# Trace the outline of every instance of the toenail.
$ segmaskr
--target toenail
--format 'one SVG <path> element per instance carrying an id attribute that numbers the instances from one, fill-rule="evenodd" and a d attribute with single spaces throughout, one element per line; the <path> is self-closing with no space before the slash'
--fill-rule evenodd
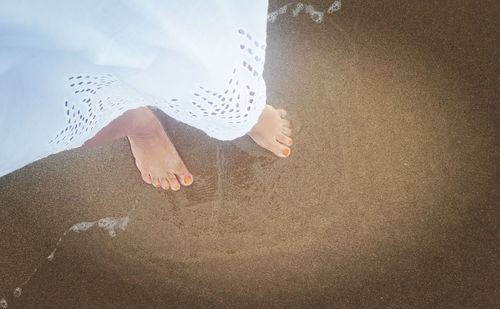
<path id="1" fill-rule="evenodd" d="M 192 184 L 193 180 L 191 176 L 189 175 L 185 176 L 184 177 L 184 182 L 187 186 L 188 185 Z"/>
<path id="2" fill-rule="evenodd" d="M 286 148 L 282 150 L 282 154 L 286 157 L 288 157 L 290 153 L 290 150 L 287 148 Z"/>
<path id="3" fill-rule="evenodd" d="M 292 145 L 293 141 L 290 137 L 289 142 L 290 145 L 291 143 Z"/>

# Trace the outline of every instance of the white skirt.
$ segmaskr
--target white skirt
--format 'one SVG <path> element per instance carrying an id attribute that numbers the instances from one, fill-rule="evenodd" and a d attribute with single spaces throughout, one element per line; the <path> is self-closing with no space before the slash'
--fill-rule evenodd
<path id="1" fill-rule="evenodd" d="M 158 107 L 173 118 L 203 131 L 211 137 L 222 140 L 230 140 L 244 135 L 253 127 L 266 103 L 266 90 L 263 72 L 265 57 L 268 0 L 170 0 L 166 1 L 150 0 L 121 1 L 117 0 L 47 1 L 26 0 L 22 1 L 0 1 L 0 177 L 36 160 L 61 151 L 78 147 L 126 110 L 148 105 Z"/>

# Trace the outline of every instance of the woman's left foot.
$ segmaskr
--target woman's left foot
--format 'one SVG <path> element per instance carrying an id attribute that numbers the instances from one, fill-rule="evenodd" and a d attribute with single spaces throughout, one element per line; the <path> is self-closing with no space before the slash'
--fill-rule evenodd
<path id="1" fill-rule="evenodd" d="M 252 128 L 248 134 L 258 145 L 272 152 L 279 157 L 288 157 L 292 151 L 288 147 L 292 145 L 292 131 L 290 127 L 290 121 L 284 117 L 286 117 L 286 111 L 282 109 L 276 109 L 270 105 L 266 105 L 256 125 Z"/>

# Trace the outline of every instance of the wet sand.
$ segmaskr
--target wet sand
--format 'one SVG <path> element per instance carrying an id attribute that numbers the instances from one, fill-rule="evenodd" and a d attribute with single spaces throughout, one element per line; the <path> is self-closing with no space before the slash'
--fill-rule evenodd
<path id="1" fill-rule="evenodd" d="M 61 153 L 32 164 L 0 180 L 0 298 L 5 297 L 12 308 L 322 307 L 343 308 L 499 308 L 498 180 L 499 176 L 498 105 L 498 4 L 494 2 L 447 1 L 442 2 L 344 1 L 342 10 L 317 25 L 307 17 L 286 18 L 269 25 L 266 76 L 270 104 L 288 109 L 296 130 L 291 158 L 280 160 L 258 148 L 246 137 L 230 143 L 217 142 L 198 131 L 159 114 L 195 179 L 193 186 L 176 193 L 160 191 L 142 183 L 125 139 L 97 149 L 80 149 Z M 62 233 L 76 222 L 124 216 L 136 205 L 127 227 L 114 238 L 96 227 L 84 233 L 68 233 L 51 263 L 47 259 Z M 11 294 L 41 262 L 42 266 L 25 286 L 19 299 Z M 271 10 L 287 2 L 272 1 Z M 317 7 L 326 7 L 329 3 L 317 1 Z"/>

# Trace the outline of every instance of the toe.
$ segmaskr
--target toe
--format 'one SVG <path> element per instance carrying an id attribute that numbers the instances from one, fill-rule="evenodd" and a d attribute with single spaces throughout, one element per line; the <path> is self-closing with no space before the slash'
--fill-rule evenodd
<path id="1" fill-rule="evenodd" d="M 168 190 L 170 188 L 169 183 L 166 177 L 162 177 L 161 180 L 161 186 L 164 190 Z"/>
<path id="2" fill-rule="evenodd" d="M 283 147 L 281 151 L 281 156 L 285 158 L 289 156 L 291 152 L 290 148 L 286 147 Z"/>
<path id="3" fill-rule="evenodd" d="M 143 181 L 147 183 L 148 184 L 152 184 L 152 178 L 150 174 L 148 173 L 143 173 L 145 174 L 141 174 Z"/>
<path id="4" fill-rule="evenodd" d="M 180 185 L 177 179 L 174 174 L 170 173 L 168 173 L 166 177 L 169 183 L 170 188 L 175 191 L 179 190 L 180 189 Z"/>
<path id="5" fill-rule="evenodd" d="M 282 125 L 285 127 L 290 128 L 291 126 L 290 121 L 287 119 L 282 119 Z"/>
<path id="6" fill-rule="evenodd" d="M 153 176 L 153 178 L 152 185 L 156 188 L 162 187 L 161 186 L 161 181 L 159 177 L 155 176 Z"/>
<path id="7" fill-rule="evenodd" d="M 192 184 L 193 182 L 193 176 L 189 174 L 187 175 L 179 175 L 180 182 L 181 182 L 183 186 L 188 186 Z"/>
<path id="8" fill-rule="evenodd" d="M 286 110 L 283 109 L 279 109 L 277 110 L 281 118 L 285 118 L 287 114 Z"/>
<path id="9" fill-rule="evenodd" d="M 174 172 L 177 176 L 180 182 L 183 186 L 188 186 L 192 184 L 193 182 L 193 177 L 192 175 L 182 161 L 179 161 L 175 168 Z"/>
<path id="10" fill-rule="evenodd" d="M 290 128 L 286 127 L 282 127 L 281 131 L 282 131 L 283 134 L 289 137 L 292 136 L 292 130 Z"/>
<path id="11" fill-rule="evenodd" d="M 291 151 L 290 150 L 288 147 L 277 142 L 274 142 L 268 149 L 273 152 L 276 156 L 285 158 L 289 156 Z"/>
<path id="12" fill-rule="evenodd" d="M 287 146 L 291 146 L 293 144 L 293 140 L 289 137 L 283 134 L 278 134 L 276 140 L 282 144 L 286 145 Z"/>

